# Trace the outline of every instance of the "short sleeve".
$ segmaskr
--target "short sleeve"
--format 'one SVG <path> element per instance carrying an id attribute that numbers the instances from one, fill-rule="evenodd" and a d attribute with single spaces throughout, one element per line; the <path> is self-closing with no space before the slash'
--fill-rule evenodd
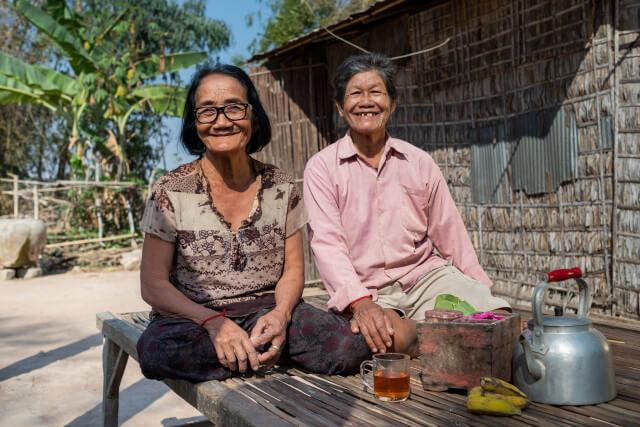
<path id="1" fill-rule="evenodd" d="M 291 185 L 291 190 L 289 195 L 288 206 L 285 229 L 285 236 L 288 238 L 305 225 L 308 221 L 307 213 L 300 193 L 296 186 L 293 182 Z"/>
<path id="2" fill-rule="evenodd" d="M 141 223 L 141 230 L 146 233 L 155 235 L 164 240 L 172 243 L 176 241 L 176 224 L 174 207 L 167 192 L 158 185 L 153 190 L 146 204 L 145 209 Z"/>

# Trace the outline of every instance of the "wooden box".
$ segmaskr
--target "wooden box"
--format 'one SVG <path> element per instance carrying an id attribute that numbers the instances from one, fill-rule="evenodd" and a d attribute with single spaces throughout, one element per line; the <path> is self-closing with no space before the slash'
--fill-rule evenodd
<path id="1" fill-rule="evenodd" d="M 513 347 L 521 331 L 520 315 L 512 313 L 502 320 L 494 321 L 471 321 L 457 320 L 441 322 L 419 322 L 417 326 L 421 366 L 421 376 L 424 389 L 441 391 L 451 388 L 468 389 L 479 384 L 481 376 L 491 376 L 510 381 L 511 377 Z"/>

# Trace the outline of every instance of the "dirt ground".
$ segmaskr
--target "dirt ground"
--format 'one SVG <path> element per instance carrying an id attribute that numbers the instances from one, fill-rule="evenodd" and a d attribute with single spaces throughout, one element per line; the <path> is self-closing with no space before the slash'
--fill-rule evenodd
<path id="1" fill-rule="evenodd" d="M 138 271 L 116 271 L 118 272 L 68 273 L 25 280 L 0 281 L 0 427 L 31 426 L 95 426 L 100 424 L 102 384 L 102 368 L 101 361 L 102 339 L 95 325 L 95 314 L 102 311 L 123 312 L 149 309 L 139 296 Z M 205 420 L 200 413 L 174 394 L 163 383 L 144 379 L 135 360 L 129 360 L 121 386 L 119 424 L 123 426 L 164 426 L 187 425 Z"/>

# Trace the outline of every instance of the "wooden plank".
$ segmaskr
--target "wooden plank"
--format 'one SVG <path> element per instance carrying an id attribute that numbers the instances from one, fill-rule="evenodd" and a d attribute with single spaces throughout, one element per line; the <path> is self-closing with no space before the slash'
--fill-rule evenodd
<path id="1" fill-rule="evenodd" d="M 344 399 L 344 396 L 327 391 L 321 386 L 315 384 L 312 386 L 306 383 L 314 384 L 307 380 L 306 375 L 302 376 L 294 376 L 280 375 L 279 380 L 283 382 L 299 388 L 305 393 L 317 400 L 335 408 L 337 412 L 343 415 L 347 421 L 353 421 L 357 424 L 367 426 L 373 425 L 380 426 L 391 426 L 395 425 L 392 419 L 383 412 L 379 411 L 377 415 L 373 415 L 370 410 L 372 408 L 368 405 L 359 405 L 357 399 Z M 418 425 L 408 422 L 406 426 Z"/>
<path id="2" fill-rule="evenodd" d="M 344 377 L 309 374 L 295 368 L 276 369 L 265 377 L 234 378 L 223 383 L 212 381 L 196 385 L 183 381 L 169 380 L 165 381 L 173 390 L 217 424 L 234 425 L 401 425 L 414 426 L 427 425 L 532 426 L 541 427 L 561 424 L 571 426 L 640 425 L 640 374 L 638 349 L 626 343 L 636 341 L 635 332 L 615 330 L 610 335 L 625 339 L 624 343 L 613 343 L 619 392 L 617 399 L 601 405 L 577 407 L 558 407 L 534 403 L 524 411 L 522 416 L 504 418 L 473 415 L 466 410 L 466 396 L 450 392 L 440 393 L 423 391 L 418 375 L 420 364 L 412 360 L 411 396 L 407 401 L 398 403 L 382 402 L 363 390 L 359 376 Z M 98 317 L 98 325 L 113 343 L 135 354 L 135 342 L 148 323 L 147 312 L 115 316 L 110 313 L 101 313 Z M 253 414 L 242 421 L 242 412 Z"/>
<path id="3" fill-rule="evenodd" d="M 354 408 L 354 416 L 360 417 L 360 413 L 364 411 L 365 415 L 361 417 L 372 425 L 380 425 L 384 423 L 392 423 L 394 426 L 397 421 L 395 418 L 389 416 L 385 409 L 368 403 L 352 395 L 348 389 L 332 382 L 330 377 L 324 377 L 313 374 L 309 375 L 304 375 L 304 380 L 309 382 L 318 387 L 328 390 L 334 398 L 343 402 L 350 407 Z M 405 421 L 406 426 L 421 425 L 409 421 Z"/>
<path id="4" fill-rule="evenodd" d="M 289 426 L 292 425 L 235 390 L 233 385 L 217 381 L 211 381 L 195 384 L 180 380 L 164 380 L 166 384 L 181 397 L 209 418 L 214 424 L 234 427 L 259 425 L 266 426 Z M 136 360 L 139 360 L 136 348 L 136 344 L 142 332 L 128 322 L 108 312 L 97 314 L 97 325 L 107 339 L 115 343 Z"/>

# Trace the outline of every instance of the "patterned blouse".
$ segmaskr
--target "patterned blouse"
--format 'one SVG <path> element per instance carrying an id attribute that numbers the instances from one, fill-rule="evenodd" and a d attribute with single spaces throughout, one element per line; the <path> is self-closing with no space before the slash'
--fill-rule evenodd
<path id="1" fill-rule="evenodd" d="M 192 300 L 205 306 L 213 308 L 260 299 L 261 295 L 272 293 L 283 272 L 285 239 L 293 234 L 306 224 L 307 218 L 300 194 L 295 185 L 293 179 L 275 167 L 252 159 L 257 176 L 258 191 L 248 218 L 243 221 L 236 232 L 232 231 L 231 226 L 216 208 L 211 196 L 209 183 L 202 171 L 200 159 L 186 164 L 160 178 L 155 185 L 147 202 L 141 225 L 142 232 L 153 234 L 166 241 L 177 243 L 169 279 L 174 286 Z"/>

